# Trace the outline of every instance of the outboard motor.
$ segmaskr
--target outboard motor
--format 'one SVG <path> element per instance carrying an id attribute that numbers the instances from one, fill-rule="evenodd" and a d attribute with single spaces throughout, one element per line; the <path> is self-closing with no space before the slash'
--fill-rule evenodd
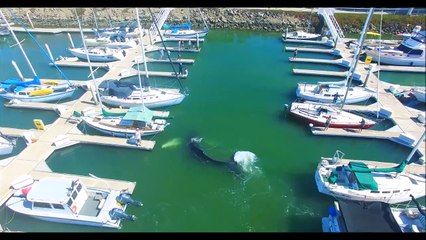
<path id="1" fill-rule="evenodd" d="M 125 193 L 121 193 L 116 199 L 118 202 L 125 205 L 126 204 L 128 204 L 140 207 L 141 206 L 143 206 L 143 204 L 139 201 L 132 199 L 131 195 L 129 193 L 123 192 Z"/>
<path id="2" fill-rule="evenodd" d="M 124 219 L 126 220 L 135 221 L 137 219 L 135 215 L 128 214 L 123 211 L 122 209 L 118 208 L 113 208 L 109 213 L 111 219 L 116 220 L 120 220 Z"/>

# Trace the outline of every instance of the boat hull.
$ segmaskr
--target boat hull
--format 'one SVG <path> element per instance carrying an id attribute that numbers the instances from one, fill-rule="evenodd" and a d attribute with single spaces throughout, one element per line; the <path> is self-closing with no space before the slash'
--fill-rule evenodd
<path id="1" fill-rule="evenodd" d="M 298 84 L 298 87 L 296 91 L 297 96 L 306 100 L 311 101 L 325 103 L 341 103 L 344 97 L 346 91 L 346 87 L 332 88 L 331 87 L 329 91 L 325 90 L 321 90 L 327 92 L 315 93 L 315 89 L 318 84 Z M 345 103 L 350 104 L 356 103 L 360 102 L 365 101 L 372 97 L 373 93 L 359 88 L 352 88 L 352 91 L 348 91 L 347 97 L 346 98 Z M 336 92 L 340 95 L 336 102 L 333 102 Z"/>
<path id="2" fill-rule="evenodd" d="M 426 102 L 426 98 L 425 100 L 426 97 L 425 95 L 426 95 L 425 89 L 421 90 L 423 89 L 414 89 L 412 93 L 413 93 L 417 100 L 424 103 Z"/>
<path id="3" fill-rule="evenodd" d="M 397 55 L 394 56 L 390 55 L 386 55 L 382 53 L 380 56 L 380 63 L 383 64 L 389 65 L 406 66 L 420 66 L 425 67 L 426 65 L 426 60 L 424 56 L 422 57 L 410 57 L 405 54 L 401 56 Z M 371 60 L 374 62 L 378 62 L 379 60 L 379 55 L 376 51 L 367 50 L 366 52 L 369 57 L 370 55 L 373 59 Z"/>
<path id="4" fill-rule="evenodd" d="M 208 30 L 204 31 L 199 31 L 195 32 L 195 31 L 191 33 L 165 33 L 162 35 L 166 37 L 183 38 L 196 38 L 197 36 L 197 32 L 199 38 L 203 38 L 207 35 L 208 31 Z"/>
<path id="5" fill-rule="evenodd" d="M 75 89 L 71 89 L 61 92 L 54 92 L 48 95 L 38 96 L 31 96 L 31 97 L 27 95 L 20 95 L 13 93 L 0 93 L 0 97 L 2 97 L 9 100 L 15 99 L 26 102 L 51 102 L 58 101 L 64 99 L 66 99 L 72 97 L 73 93 L 74 93 Z"/>
<path id="6" fill-rule="evenodd" d="M 109 62 L 121 60 L 114 54 L 109 54 L 101 55 L 89 54 L 90 61 L 97 62 Z M 72 53 L 71 54 L 80 59 L 87 60 L 87 56 L 85 52 L 77 51 L 79 50 L 70 49 L 68 50 Z"/>

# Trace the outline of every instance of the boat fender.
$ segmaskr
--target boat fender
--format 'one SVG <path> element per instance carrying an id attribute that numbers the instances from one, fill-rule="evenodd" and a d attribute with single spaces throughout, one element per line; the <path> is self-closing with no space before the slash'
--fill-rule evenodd
<path id="1" fill-rule="evenodd" d="M 76 214 L 77 212 L 77 206 L 75 205 L 74 204 L 71 208 L 72 212 Z"/>

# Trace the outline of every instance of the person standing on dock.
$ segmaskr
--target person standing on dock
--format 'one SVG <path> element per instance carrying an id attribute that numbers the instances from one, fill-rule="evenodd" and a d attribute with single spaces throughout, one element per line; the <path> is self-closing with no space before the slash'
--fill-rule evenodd
<path id="1" fill-rule="evenodd" d="M 329 127 L 331 123 L 331 115 L 329 115 L 326 120 L 325 125 L 324 131 L 325 129 L 326 131 Z"/>
<path id="2" fill-rule="evenodd" d="M 296 58 L 298 53 L 297 47 L 294 51 L 293 59 L 294 58 Z"/>
<path id="3" fill-rule="evenodd" d="M 364 127 L 365 129 L 365 123 L 366 123 L 364 118 L 362 118 L 362 120 L 360 122 L 360 127 L 359 132 L 361 132 Z"/>
<path id="4" fill-rule="evenodd" d="M 179 64 L 179 75 L 183 74 L 183 65 L 181 61 Z"/>
<path id="5" fill-rule="evenodd" d="M 139 146 L 141 145 L 141 133 L 139 129 L 140 128 L 136 128 L 136 131 L 134 137 L 136 140 L 136 145 Z"/>

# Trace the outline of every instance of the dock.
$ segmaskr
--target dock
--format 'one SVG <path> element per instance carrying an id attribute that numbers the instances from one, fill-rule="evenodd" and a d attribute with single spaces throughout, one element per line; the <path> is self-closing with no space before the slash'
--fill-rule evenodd
<path id="1" fill-rule="evenodd" d="M 72 33 L 80 33 L 80 29 L 78 28 L 27 28 L 27 30 L 31 33 L 48 33 L 52 34 L 67 33 L 67 32 Z M 26 30 L 24 28 L 15 26 L 12 26 L 11 29 L 15 32 L 26 32 Z M 93 33 L 93 29 L 91 29 L 83 28 L 82 31 L 86 33 Z"/>
<path id="2" fill-rule="evenodd" d="M 394 66 L 386 65 L 382 65 L 380 66 L 376 66 L 375 71 L 375 72 L 379 71 L 383 71 L 400 72 L 404 72 L 421 73 L 425 73 L 426 71 L 426 67 L 421 67 L 403 66 Z"/>
<path id="3" fill-rule="evenodd" d="M 188 74 L 187 72 L 180 74 L 179 73 L 176 75 L 175 72 L 154 71 L 142 71 L 142 70 L 138 72 L 138 71 L 132 68 L 129 69 L 125 70 L 124 70 L 119 74 L 119 78 L 116 80 L 119 80 L 123 78 L 127 78 L 132 77 L 140 75 L 138 74 L 144 75 L 148 74 L 150 76 L 165 77 L 176 78 L 176 76 L 178 75 L 180 79 L 184 79 L 187 78 Z"/>
<path id="4" fill-rule="evenodd" d="M 172 41 L 176 42 L 181 41 L 187 42 L 190 41 L 194 44 L 196 44 L 197 40 L 196 38 L 184 38 L 168 37 L 164 37 L 163 35 L 163 41 L 165 42 Z M 154 43 L 161 42 L 161 38 L 159 37 L 158 37 L 154 39 Z M 200 42 L 204 42 L 205 39 L 203 38 L 199 38 L 198 41 Z"/>
<path id="5" fill-rule="evenodd" d="M 283 37 L 282 36 L 282 41 L 285 43 L 298 43 L 302 44 L 317 45 L 322 45 L 330 47 L 332 47 L 334 46 L 334 42 L 330 40 L 327 39 L 323 40 L 304 40 L 290 39 L 286 39 Z"/>
<path id="6" fill-rule="evenodd" d="M 297 49 L 298 52 L 302 52 L 319 53 L 325 53 L 338 56 L 341 56 L 340 50 L 336 49 L 324 49 L 310 48 L 292 47 L 285 47 L 285 50 L 288 51 L 294 51 Z"/>
<path id="7" fill-rule="evenodd" d="M 73 105 L 70 102 L 61 104 L 47 103 L 37 102 L 33 102 L 13 101 L 9 101 L 4 104 L 5 107 L 12 108 L 34 109 L 41 110 L 55 111 L 55 112 L 68 110 Z"/>
<path id="8" fill-rule="evenodd" d="M 58 60 L 53 62 L 58 66 L 63 67 L 89 67 L 89 66 L 88 62 L 83 61 L 79 60 L 75 61 L 74 59 L 73 61 L 64 59 L 65 60 Z M 91 62 L 91 66 L 94 68 L 100 67 L 105 68 L 109 68 L 109 64 L 105 62 Z M 50 62 L 49 65 L 50 66 L 54 66 L 54 64 Z"/>
<path id="9" fill-rule="evenodd" d="M 200 52 L 201 50 L 201 48 L 187 48 L 171 47 L 167 47 L 167 50 L 171 52 L 194 52 L 192 53 Z M 159 51 L 162 49 L 165 51 L 166 49 L 163 47 L 153 46 L 149 46 L 151 47 L 147 47 L 145 51 L 146 53 L 150 52 Z"/>
<path id="10" fill-rule="evenodd" d="M 194 64 L 195 62 L 195 60 L 191 59 L 180 59 L 174 58 L 170 60 L 174 63 L 190 64 Z M 167 59 L 155 59 L 146 57 L 146 61 L 148 62 L 157 63 L 169 63 L 171 62 Z"/>
<path id="11" fill-rule="evenodd" d="M 326 59 L 317 59 L 311 58 L 289 57 L 289 61 L 291 62 L 306 63 L 328 64 L 332 65 L 336 65 L 348 68 L 350 68 L 350 63 L 348 60 L 342 59 L 336 59 L 332 60 Z"/>
<path id="12" fill-rule="evenodd" d="M 296 74 L 309 75 L 320 76 L 339 77 L 346 78 L 349 72 L 348 71 L 340 72 L 335 71 L 319 70 L 301 69 L 293 69 L 293 73 Z M 356 80 L 361 80 L 361 75 L 356 73 L 358 72 L 354 72 L 353 79 Z"/>
<path id="13" fill-rule="evenodd" d="M 153 149 L 155 145 L 155 141 L 141 140 L 140 145 L 141 146 L 134 145 L 127 142 L 128 139 L 124 138 L 111 137 L 94 135 L 80 134 L 69 134 L 65 135 L 70 139 L 68 141 L 86 144 L 92 144 L 104 146 L 108 146 L 128 148 L 136 149 L 149 150 L 153 150 Z"/>

